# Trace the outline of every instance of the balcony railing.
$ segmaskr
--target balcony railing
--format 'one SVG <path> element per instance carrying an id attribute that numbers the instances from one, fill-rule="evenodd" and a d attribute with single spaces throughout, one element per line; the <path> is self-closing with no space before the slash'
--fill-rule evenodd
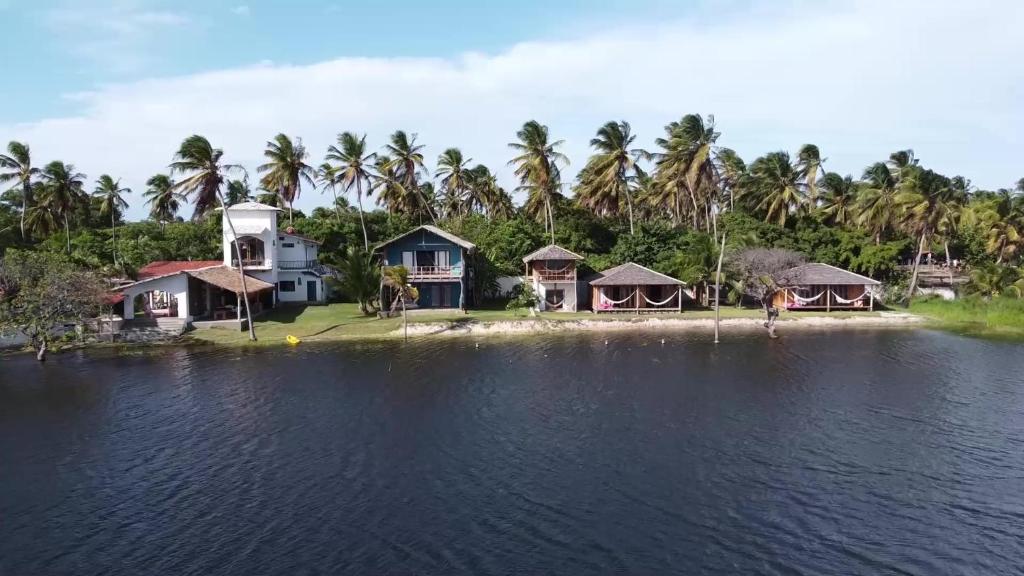
<path id="1" fill-rule="evenodd" d="M 316 268 L 319 264 L 318 260 L 314 259 L 312 260 L 287 260 L 278 262 L 278 270 L 304 270 Z"/>
<path id="2" fill-rule="evenodd" d="M 576 278 L 575 270 L 556 271 L 536 269 L 535 272 L 540 281 L 545 282 L 551 282 L 574 281 Z"/>
<path id="3" fill-rule="evenodd" d="M 242 267 L 265 267 L 268 265 L 264 259 L 243 259 L 241 262 Z M 232 267 L 239 267 L 239 260 L 233 258 L 232 263 Z"/>

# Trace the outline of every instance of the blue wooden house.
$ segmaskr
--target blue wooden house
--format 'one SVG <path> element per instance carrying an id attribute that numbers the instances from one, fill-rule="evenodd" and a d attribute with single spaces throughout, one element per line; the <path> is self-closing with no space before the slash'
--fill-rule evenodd
<path id="1" fill-rule="evenodd" d="M 472 275 L 468 265 L 468 256 L 476 249 L 475 245 L 455 235 L 430 225 L 423 225 L 379 245 L 376 250 L 381 254 L 383 267 L 403 265 L 409 272 L 409 282 L 419 290 L 419 298 L 415 305 L 420 308 L 453 308 L 466 309 L 467 303 L 472 302 Z"/>

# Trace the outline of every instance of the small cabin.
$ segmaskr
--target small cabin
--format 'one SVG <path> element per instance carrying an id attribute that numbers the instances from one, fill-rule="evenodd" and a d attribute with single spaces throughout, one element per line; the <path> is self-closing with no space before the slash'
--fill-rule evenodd
<path id="1" fill-rule="evenodd" d="M 576 312 L 578 308 L 577 273 L 577 262 L 583 260 L 582 256 L 556 245 L 552 244 L 531 253 L 523 258 L 525 270 L 524 282 L 532 286 L 539 299 L 538 309 L 542 311 L 553 311 Z"/>
<path id="2" fill-rule="evenodd" d="M 777 281 L 779 289 L 773 296 L 772 303 L 774 307 L 789 310 L 812 310 L 819 311 L 848 310 L 861 310 L 874 311 L 875 292 L 881 283 L 873 279 L 831 265 L 820 263 L 809 263 L 791 269 L 781 274 Z"/>
<path id="3" fill-rule="evenodd" d="M 591 307 L 594 312 L 681 312 L 682 308 L 684 282 L 635 263 L 630 262 L 601 272 L 588 280 L 591 290 Z"/>
<path id="4" fill-rule="evenodd" d="M 465 309 L 468 303 L 472 303 L 472 274 L 468 267 L 469 255 L 476 249 L 475 245 L 455 235 L 430 225 L 422 225 L 406 233 L 379 244 L 375 250 L 381 254 L 383 267 L 403 265 L 408 271 L 409 283 L 419 290 L 419 298 L 412 306 L 420 308 L 452 308 Z"/>

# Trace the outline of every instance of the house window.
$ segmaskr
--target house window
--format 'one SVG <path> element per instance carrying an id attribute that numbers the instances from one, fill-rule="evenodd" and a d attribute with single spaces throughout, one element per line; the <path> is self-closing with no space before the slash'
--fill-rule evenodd
<path id="1" fill-rule="evenodd" d="M 237 251 L 235 256 L 240 253 L 242 266 L 260 266 L 264 265 L 265 258 L 264 253 L 264 243 L 261 239 L 249 236 L 238 237 L 237 243 Z M 233 265 L 238 266 L 239 264 L 237 259 L 233 258 Z"/>
<path id="2" fill-rule="evenodd" d="M 294 248 L 295 246 L 296 245 L 292 242 L 285 242 L 281 244 L 282 249 L 283 248 Z"/>
<path id="3" fill-rule="evenodd" d="M 295 281 L 287 281 L 281 280 L 283 281 L 279 281 L 279 290 L 282 292 L 296 292 L 296 285 Z"/>

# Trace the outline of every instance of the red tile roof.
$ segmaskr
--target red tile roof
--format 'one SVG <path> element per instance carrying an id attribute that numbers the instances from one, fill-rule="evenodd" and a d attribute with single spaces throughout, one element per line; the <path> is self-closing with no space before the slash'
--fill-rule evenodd
<path id="1" fill-rule="evenodd" d="M 221 266 L 224 264 L 222 260 L 215 260 L 211 261 L 160 261 L 152 262 L 139 269 L 137 276 L 138 280 L 143 280 L 173 274 L 184 271 L 188 271 L 217 266 Z"/>

